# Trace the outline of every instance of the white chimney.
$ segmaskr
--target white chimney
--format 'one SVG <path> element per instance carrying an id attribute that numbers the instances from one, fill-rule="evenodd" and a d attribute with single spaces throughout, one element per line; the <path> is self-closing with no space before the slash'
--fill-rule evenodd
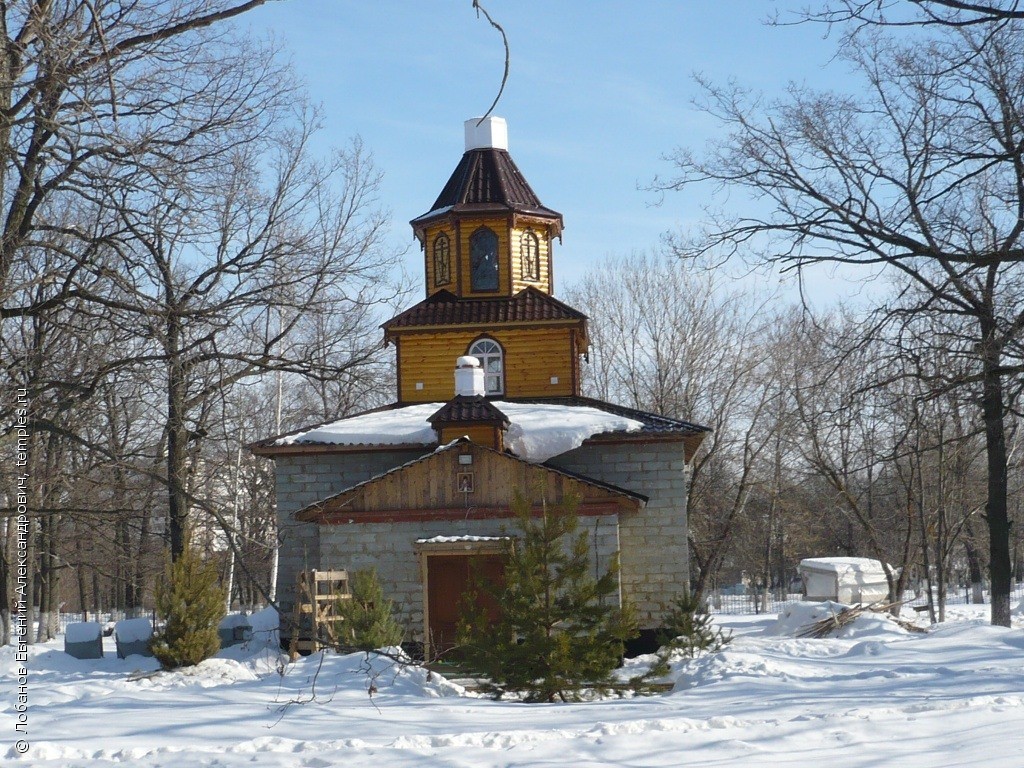
<path id="1" fill-rule="evenodd" d="M 455 374 L 455 394 L 466 396 L 481 396 L 485 395 L 484 372 L 478 359 L 472 356 L 462 356 L 457 359 Z"/>
<path id="2" fill-rule="evenodd" d="M 465 136 L 465 151 L 483 148 L 494 148 L 508 151 L 508 133 L 507 124 L 504 118 L 494 116 L 485 118 L 481 124 L 480 118 L 472 118 L 464 122 Z"/>

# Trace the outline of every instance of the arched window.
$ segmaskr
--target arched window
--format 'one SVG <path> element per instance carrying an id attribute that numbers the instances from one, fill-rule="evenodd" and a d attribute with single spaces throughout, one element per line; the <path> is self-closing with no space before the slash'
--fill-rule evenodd
<path id="1" fill-rule="evenodd" d="M 499 286 L 498 259 L 498 237 L 490 228 L 482 227 L 471 234 L 470 242 L 471 290 L 476 291 L 490 291 L 497 290 Z"/>
<path id="2" fill-rule="evenodd" d="M 489 396 L 504 394 L 503 377 L 503 351 L 500 345 L 492 339 L 482 338 L 473 343 L 470 347 L 467 354 L 480 360 L 484 373 L 485 394 Z"/>
<path id="3" fill-rule="evenodd" d="M 539 241 L 537 236 L 532 229 L 527 229 L 521 236 L 520 250 L 522 275 L 524 280 L 539 281 L 540 275 Z"/>
<path id="4" fill-rule="evenodd" d="M 440 233 L 435 238 L 433 242 L 433 262 L 434 280 L 435 286 L 448 285 L 451 281 L 450 252 L 450 242 L 448 236 L 444 233 Z"/>

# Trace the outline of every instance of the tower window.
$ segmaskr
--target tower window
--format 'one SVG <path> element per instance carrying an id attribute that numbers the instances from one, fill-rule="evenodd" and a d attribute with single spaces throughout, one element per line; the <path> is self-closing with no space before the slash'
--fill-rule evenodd
<path id="1" fill-rule="evenodd" d="M 521 234 L 520 250 L 522 275 L 524 279 L 534 281 L 539 281 L 540 275 L 539 241 L 537 236 L 530 228 Z"/>
<path id="2" fill-rule="evenodd" d="M 498 237 L 490 228 L 481 227 L 472 234 L 470 240 L 471 289 L 475 291 L 490 291 L 497 290 L 499 286 L 498 265 Z"/>
<path id="3" fill-rule="evenodd" d="M 467 354 L 477 358 L 480 362 L 484 372 L 485 392 L 487 396 L 504 394 L 503 377 L 503 351 L 500 345 L 492 339 L 482 338 L 473 343 L 470 347 Z"/>
<path id="4" fill-rule="evenodd" d="M 434 280 L 435 286 L 448 285 L 451 281 L 450 250 L 450 242 L 448 236 L 444 233 L 440 233 L 435 238 L 433 242 L 433 260 Z"/>

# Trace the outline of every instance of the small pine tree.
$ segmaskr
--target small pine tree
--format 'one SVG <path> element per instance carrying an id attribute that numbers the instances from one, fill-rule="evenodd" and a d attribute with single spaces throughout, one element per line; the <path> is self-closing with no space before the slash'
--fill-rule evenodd
<path id="1" fill-rule="evenodd" d="M 619 607 L 616 565 L 595 580 L 590 574 L 587 532 L 578 532 L 577 500 L 568 498 L 557 506 L 544 505 L 541 517 L 532 518 L 530 504 L 518 495 L 513 505 L 521 535 L 507 544 L 503 586 L 478 582 L 464 601 L 463 617 L 459 627 L 460 649 L 467 664 L 488 678 L 483 689 L 498 699 L 507 692 L 520 692 L 528 702 L 577 701 L 585 687 L 604 693 L 612 682 L 611 674 L 620 662 L 625 641 L 635 634 L 636 627 L 630 611 Z M 477 591 L 485 591 L 497 601 L 501 611 L 496 620 L 477 606 Z"/>
<path id="2" fill-rule="evenodd" d="M 629 683 L 637 693 L 650 693 L 658 689 L 653 681 L 670 674 L 672 657 L 681 654 L 687 658 L 694 658 L 704 652 L 716 652 L 732 640 L 731 633 L 712 626 L 712 620 L 705 604 L 692 595 L 687 588 L 676 601 L 664 621 L 664 626 L 657 637 L 661 646 L 654 656 L 654 660 L 647 671 L 630 679 Z"/>
<path id="3" fill-rule="evenodd" d="M 663 646 L 671 651 L 680 652 L 688 658 L 693 658 L 703 652 L 715 652 L 731 641 L 731 633 L 713 626 L 712 618 L 705 603 L 692 594 L 687 588 L 675 602 L 665 621 L 665 626 L 661 641 Z"/>
<path id="4" fill-rule="evenodd" d="M 219 649 L 218 624 L 225 614 L 225 592 L 218 584 L 219 578 L 214 564 L 206 562 L 186 544 L 183 553 L 169 567 L 165 578 L 156 587 L 156 609 L 158 618 L 164 626 L 154 634 L 149 648 L 165 669 L 193 666 L 215 654 Z"/>
<path id="5" fill-rule="evenodd" d="M 394 618 L 393 601 L 385 599 L 375 568 L 353 572 L 350 583 L 351 597 L 337 601 L 336 611 L 339 618 L 335 626 L 341 644 L 368 651 L 400 644 L 404 635 L 403 627 Z"/>

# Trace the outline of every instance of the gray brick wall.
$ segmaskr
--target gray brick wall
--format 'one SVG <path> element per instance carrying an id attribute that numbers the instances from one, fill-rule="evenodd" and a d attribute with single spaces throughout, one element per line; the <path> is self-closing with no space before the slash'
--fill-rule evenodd
<path id="1" fill-rule="evenodd" d="M 448 521 L 321 526 L 320 535 L 321 564 L 323 568 L 346 568 L 351 571 L 375 567 L 388 597 L 393 600 L 410 639 L 423 641 L 423 587 L 419 560 L 415 547 L 416 540 L 438 536 L 495 536 L 515 534 L 515 519 L 468 519 L 461 521 Z M 581 529 L 587 531 L 591 547 L 590 560 L 592 573 L 606 572 L 619 548 L 617 516 L 580 518 Z"/>
<path id="2" fill-rule="evenodd" d="M 321 561 L 320 526 L 295 521 L 293 516 L 295 512 L 313 503 L 338 493 L 358 483 L 423 455 L 419 450 L 329 454 L 325 455 L 307 454 L 276 457 L 277 516 L 279 535 L 279 565 L 277 585 L 277 596 L 284 615 L 290 617 L 294 602 L 295 573 L 302 570 L 327 568 Z"/>
<path id="3" fill-rule="evenodd" d="M 376 452 L 285 456 L 277 458 L 278 522 L 281 540 L 277 598 L 288 616 L 293 608 L 295 575 L 298 570 L 342 568 L 357 570 L 375 565 L 414 639 L 422 639 L 422 585 L 414 541 L 438 535 L 500 535 L 503 525 L 513 529 L 513 521 L 487 520 L 319 526 L 309 523 L 298 523 L 292 518 L 295 511 L 420 456 L 420 451 L 380 451 Z M 672 600 L 686 585 L 689 576 L 687 531 L 685 462 L 682 443 L 662 442 L 645 445 L 617 444 L 585 446 L 552 459 L 550 463 L 651 497 L 639 514 L 580 519 L 590 533 L 595 572 L 606 569 L 615 550 L 621 550 L 621 590 L 635 608 L 642 628 L 657 627 Z"/>
<path id="4" fill-rule="evenodd" d="M 686 470 L 683 445 L 679 442 L 658 442 L 640 446 L 628 443 L 584 446 L 551 459 L 549 464 L 592 477 L 650 497 L 647 506 L 635 515 L 621 515 L 619 521 L 619 538 L 621 546 L 621 589 L 636 610 L 641 628 L 658 627 L 671 602 L 688 584 L 689 575 L 686 497 Z"/>

